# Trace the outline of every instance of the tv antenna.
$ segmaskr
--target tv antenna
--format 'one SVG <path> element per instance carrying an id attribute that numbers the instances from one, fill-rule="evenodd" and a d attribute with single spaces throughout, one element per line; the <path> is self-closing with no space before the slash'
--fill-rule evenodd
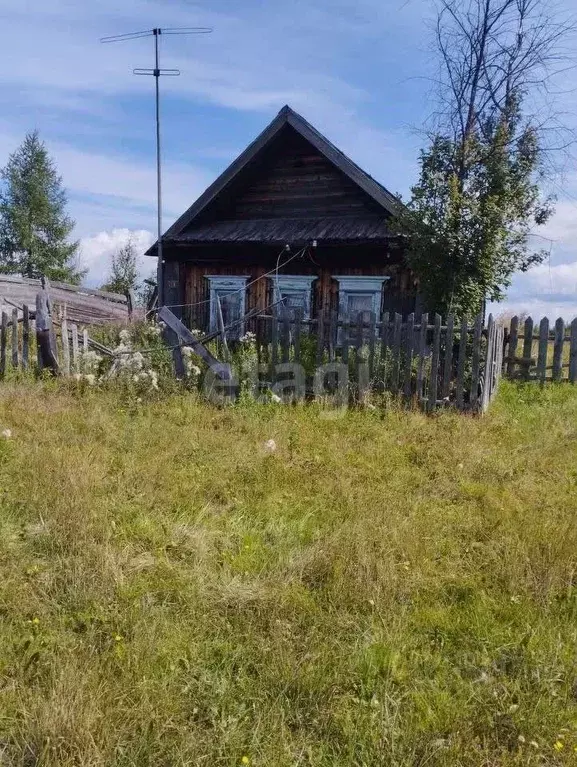
<path id="1" fill-rule="evenodd" d="M 175 28 L 157 28 L 101 38 L 100 43 L 110 43 L 123 42 L 146 37 L 154 37 L 154 54 L 155 64 L 154 68 L 133 68 L 133 74 L 141 76 L 153 76 L 155 81 L 156 135 L 157 194 L 157 281 L 158 303 L 159 308 L 164 305 L 164 268 L 162 238 L 163 229 L 162 224 L 162 167 L 161 162 L 160 95 L 159 81 L 161 76 L 179 76 L 181 72 L 177 69 L 161 69 L 159 58 L 159 39 L 161 35 L 186 35 L 211 33 L 213 28 L 205 27 L 179 27 Z"/>

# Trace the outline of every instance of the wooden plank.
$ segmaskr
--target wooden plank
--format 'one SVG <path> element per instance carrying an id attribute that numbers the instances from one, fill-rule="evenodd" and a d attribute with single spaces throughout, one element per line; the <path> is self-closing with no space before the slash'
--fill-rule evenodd
<path id="1" fill-rule="evenodd" d="M 570 382 L 577 383 L 577 317 L 571 322 L 570 341 L 569 377 Z"/>
<path id="2" fill-rule="evenodd" d="M 216 299 L 216 313 L 217 325 L 220 335 L 220 346 L 224 361 L 229 363 L 230 359 L 229 347 L 227 342 L 226 331 L 224 324 L 220 298 L 217 294 Z"/>
<path id="3" fill-rule="evenodd" d="M 414 323 L 415 317 L 413 312 L 408 317 L 406 325 L 405 349 L 404 370 L 404 395 L 407 400 L 411 399 L 412 391 L 412 368 L 413 358 L 414 336 Z"/>
<path id="4" fill-rule="evenodd" d="M 495 361 L 496 325 L 492 314 L 490 314 L 488 319 L 487 332 L 487 347 L 481 397 L 481 410 L 483 413 L 487 410 L 493 394 L 495 375 L 494 377 Z"/>
<path id="5" fill-rule="evenodd" d="M 416 395 L 418 403 L 420 403 L 423 397 L 424 377 L 424 369 L 426 353 L 426 344 L 428 324 L 428 313 L 423 313 L 421 317 L 419 334 L 418 349 L 418 354 L 419 356 L 417 369 Z"/>
<path id="6" fill-rule="evenodd" d="M 61 324 L 62 357 L 62 372 L 66 375 L 70 375 L 70 343 L 67 318 L 65 312 Z"/>
<path id="7" fill-rule="evenodd" d="M 546 380 L 547 360 L 549 336 L 549 321 L 547 317 L 543 317 L 541 321 L 539 327 L 538 359 L 537 364 L 537 377 L 541 384 L 544 384 Z"/>
<path id="8" fill-rule="evenodd" d="M 382 384 L 382 388 L 386 389 L 388 370 L 388 362 L 387 358 L 388 354 L 389 334 L 389 313 L 385 312 L 382 316 L 381 325 L 381 338 L 380 361 L 380 376 Z"/>
<path id="9" fill-rule="evenodd" d="M 8 315 L 4 310 L 2 313 L 0 331 L 0 377 L 4 378 L 6 371 L 7 337 L 8 319 Z"/>
<path id="10" fill-rule="evenodd" d="M 293 335 L 294 357 L 294 363 L 301 364 L 301 347 L 302 327 L 304 316 L 304 311 L 302 307 L 296 307 L 294 313 L 294 328 Z"/>
<path id="11" fill-rule="evenodd" d="M 83 333 L 83 354 L 87 353 L 89 349 L 89 337 L 88 330 L 84 328 Z"/>
<path id="12" fill-rule="evenodd" d="M 350 330 L 349 327 L 349 320 L 347 315 L 343 323 L 341 343 L 341 352 L 342 362 L 346 365 L 348 365 L 349 355 L 349 344 L 350 340 L 349 335 Z"/>
<path id="13" fill-rule="evenodd" d="M 269 373 L 270 383 L 276 383 L 276 371 L 278 363 L 278 343 L 279 327 L 278 306 L 276 305 L 272 308 L 271 329 L 271 355 L 270 359 L 271 365 L 271 369 Z"/>
<path id="14" fill-rule="evenodd" d="M 524 367 L 522 371 L 524 380 L 529 380 L 531 373 L 531 365 L 530 361 L 532 357 L 533 339 L 533 331 L 534 323 L 532 318 L 528 317 L 525 322 L 524 329 L 523 358 L 528 362 L 522 366 Z"/>
<path id="15" fill-rule="evenodd" d="M 507 376 L 513 379 L 515 372 L 515 358 L 517 354 L 519 317 L 515 316 L 511 319 L 508 349 Z"/>
<path id="16" fill-rule="evenodd" d="M 24 370 L 28 369 L 29 363 L 30 328 L 30 320 L 28 304 L 23 304 L 23 315 L 22 354 L 22 367 Z"/>
<path id="17" fill-rule="evenodd" d="M 368 327 L 369 325 L 368 350 L 369 378 L 371 385 L 374 379 L 375 367 L 375 354 L 376 332 L 376 313 L 372 311 L 369 314 Z"/>
<path id="18" fill-rule="evenodd" d="M 316 361 L 317 368 L 321 366 L 323 361 L 324 344 L 325 338 L 324 315 L 323 311 L 321 310 L 318 317 L 317 334 Z"/>
<path id="19" fill-rule="evenodd" d="M 461 410 L 464 409 L 464 385 L 465 367 L 468 338 L 468 324 L 466 319 L 463 319 L 461 323 L 458 359 L 457 368 L 456 399 L 456 407 Z"/>
<path id="20" fill-rule="evenodd" d="M 281 328 L 281 360 L 283 364 L 289 362 L 290 356 L 290 316 L 288 310 L 283 307 L 281 313 L 281 319 L 282 323 Z"/>
<path id="21" fill-rule="evenodd" d="M 428 409 L 432 410 L 436 407 L 438 387 L 439 364 L 440 356 L 441 324 L 441 316 L 435 313 L 434 324 L 433 342 L 432 355 L 430 377 L 428 404 Z"/>
<path id="22" fill-rule="evenodd" d="M 472 358 L 471 389 L 470 394 L 470 404 L 473 409 L 477 408 L 479 397 L 480 364 L 481 356 L 481 344 L 483 325 L 483 317 L 480 313 L 475 320 L 473 339 Z"/>
<path id="23" fill-rule="evenodd" d="M 555 335 L 553 361 L 553 381 L 561 381 L 563 373 L 562 364 L 565 330 L 565 324 L 563 318 L 558 318 L 555 325 Z"/>
<path id="24" fill-rule="evenodd" d="M 391 381 L 390 388 L 393 393 L 397 394 L 399 390 L 399 382 L 401 362 L 401 348 L 402 326 L 402 315 L 398 313 L 395 313 L 393 331 L 391 370 Z"/>
<path id="25" fill-rule="evenodd" d="M 76 324 L 72 322 L 71 327 L 71 335 L 72 339 L 71 356 L 71 367 L 74 373 L 78 373 L 80 369 L 79 366 L 79 347 L 78 328 Z"/>
<path id="26" fill-rule="evenodd" d="M 329 361 L 333 363 L 336 359 L 336 347 L 338 339 L 338 315 L 336 311 L 331 311 L 330 317 L 329 332 L 328 343 Z"/>
<path id="27" fill-rule="evenodd" d="M 454 334 L 454 315 L 450 314 L 447 318 L 447 323 L 445 339 L 445 349 L 443 369 L 443 376 L 441 396 L 445 400 L 449 398 L 450 394 L 450 387 L 452 375 L 453 352 Z"/>
<path id="28" fill-rule="evenodd" d="M 19 334 L 18 325 L 18 309 L 14 308 L 12 311 L 12 320 L 11 349 L 12 353 L 11 355 L 13 368 L 18 368 L 19 360 L 19 343 L 18 332 Z"/>
<path id="29" fill-rule="evenodd" d="M 216 375 L 222 380 L 231 381 L 231 372 L 229 366 L 223 366 L 221 362 L 214 357 L 206 348 L 166 306 L 162 306 L 158 314 L 159 318 L 179 336 L 182 341 L 193 349 L 194 353 L 201 357 Z"/>

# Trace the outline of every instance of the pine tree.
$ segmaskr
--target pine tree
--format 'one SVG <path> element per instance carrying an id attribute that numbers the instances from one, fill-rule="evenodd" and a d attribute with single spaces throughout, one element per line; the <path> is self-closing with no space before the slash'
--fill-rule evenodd
<path id="1" fill-rule="evenodd" d="M 131 290 L 138 290 L 138 279 L 136 255 L 136 250 L 133 239 L 130 235 L 124 246 L 120 248 L 118 252 L 112 255 L 111 266 L 111 271 L 108 279 L 101 289 L 112 292 L 124 294 Z"/>
<path id="2" fill-rule="evenodd" d="M 57 170 L 37 132 L 28 133 L 19 149 L 11 155 L 0 176 L 3 183 L 0 192 L 0 271 L 35 278 L 45 275 L 51 279 L 79 283 L 84 273 L 78 270 L 76 258 L 79 243 L 68 240 L 76 223 L 66 214 L 67 197 Z"/>

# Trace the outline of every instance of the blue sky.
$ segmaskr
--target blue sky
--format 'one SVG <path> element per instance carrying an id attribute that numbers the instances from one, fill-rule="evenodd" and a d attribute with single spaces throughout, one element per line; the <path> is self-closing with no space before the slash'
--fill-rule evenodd
<path id="1" fill-rule="evenodd" d="M 150 242 L 155 224 L 154 110 L 152 78 L 132 76 L 132 68 L 152 66 L 152 41 L 146 38 L 118 45 L 100 45 L 101 36 L 160 26 L 212 26 L 214 34 L 194 37 L 170 37 L 163 39 L 162 64 L 181 69 L 181 77 L 163 79 L 165 225 L 169 225 L 288 102 L 390 190 L 406 195 L 417 174 L 417 155 L 423 140 L 420 130 L 434 107 L 430 97 L 435 64 L 430 52 L 430 24 L 434 11 L 433 0 L 205 0 L 196 3 L 178 0 L 99 0 L 91 3 L 74 0 L 0 0 L 0 21 L 4 33 L 0 56 L 4 81 L 0 94 L 0 165 L 30 129 L 37 128 L 55 158 L 67 189 L 90 285 L 101 283 L 108 267 L 110 255 L 132 231 L 141 250 Z M 577 165 L 568 165 L 552 190 L 559 195 L 556 216 L 541 233 L 551 254 L 546 263 L 515 280 L 507 302 L 496 311 L 522 310 L 570 317 L 577 314 Z M 577 73 L 567 73 L 563 103 L 568 121 L 577 127 Z M 143 260 L 143 269 L 152 269 L 152 263 Z"/>

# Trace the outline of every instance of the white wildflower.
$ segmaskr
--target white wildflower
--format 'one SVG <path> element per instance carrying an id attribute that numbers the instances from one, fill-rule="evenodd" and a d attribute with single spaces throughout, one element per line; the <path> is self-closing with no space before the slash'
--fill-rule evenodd
<path id="1" fill-rule="evenodd" d="M 6 439 L 10 439 L 12 436 L 12 431 L 8 428 L 2 429 L 1 436 Z"/>
<path id="2" fill-rule="evenodd" d="M 92 386 L 96 384 L 96 378 L 94 374 L 86 374 L 84 377 L 88 384 Z"/>
<path id="3" fill-rule="evenodd" d="M 270 439 L 264 443 L 264 448 L 266 451 L 271 453 L 276 451 L 277 447 L 276 443 L 274 439 Z"/>
<path id="4" fill-rule="evenodd" d="M 130 336 L 130 332 L 126 329 L 124 329 L 120 331 L 119 336 L 121 344 L 127 345 L 130 344 L 131 339 Z"/>
<path id="5" fill-rule="evenodd" d="M 276 404 L 282 404 L 283 401 L 281 397 L 274 393 L 271 393 L 270 397 L 271 401 L 272 402 Z"/>

